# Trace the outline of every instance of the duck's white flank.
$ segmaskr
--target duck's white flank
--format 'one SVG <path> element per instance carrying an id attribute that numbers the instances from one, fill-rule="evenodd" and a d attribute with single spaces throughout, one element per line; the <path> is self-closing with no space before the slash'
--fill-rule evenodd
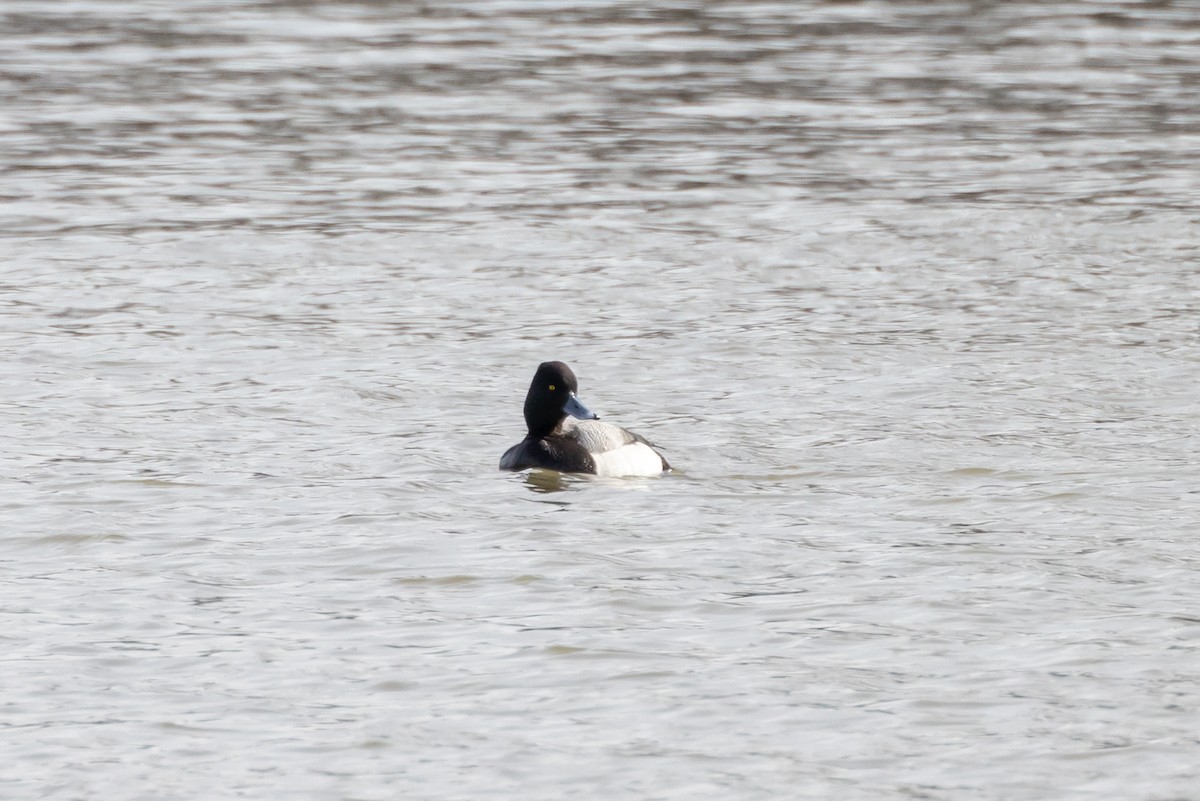
<path id="1" fill-rule="evenodd" d="M 565 432 L 580 443 L 592 456 L 598 476 L 657 476 L 663 472 L 663 464 L 661 456 L 645 443 L 637 439 L 628 431 L 613 424 L 597 421 L 581 421 L 568 418 L 564 426 Z"/>
<path id="2" fill-rule="evenodd" d="M 642 442 L 635 442 L 601 454 L 592 454 L 598 476 L 622 477 L 637 476 L 657 476 L 663 473 L 663 460 L 650 446 Z"/>

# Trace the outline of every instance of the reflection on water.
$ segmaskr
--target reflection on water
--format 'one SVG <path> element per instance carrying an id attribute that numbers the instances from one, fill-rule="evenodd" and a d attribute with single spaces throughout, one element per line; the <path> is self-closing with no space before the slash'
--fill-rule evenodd
<path id="1" fill-rule="evenodd" d="M 618 478 L 599 476 L 563 474 L 557 471 L 536 468 L 523 473 L 523 480 L 528 489 L 537 493 L 555 493 L 569 490 L 600 486 L 621 491 L 651 490 L 654 482 L 671 479 L 679 475 L 675 470 L 660 477 Z"/>
<path id="2" fill-rule="evenodd" d="M 582 477 L 569 476 L 552 470 L 532 469 L 525 474 L 525 482 L 530 490 L 541 493 L 551 493 L 565 490 L 574 485 L 587 480 Z"/>
<path id="3" fill-rule="evenodd" d="M 994 799 L 1184 797 L 1195 791 L 1196 587 L 1196 329 L 1200 276 L 1194 268 L 1200 18 L 1182 3 L 508 3 L 12 2 L 1 7 L 0 418 L 8 726 L 0 778 L 6 798 L 170 798 L 201 784 L 215 797 L 649 797 Z M 498 456 L 518 438 L 529 366 L 550 358 L 571 362 L 606 415 L 654 436 L 680 474 L 641 482 L 496 471 Z"/>

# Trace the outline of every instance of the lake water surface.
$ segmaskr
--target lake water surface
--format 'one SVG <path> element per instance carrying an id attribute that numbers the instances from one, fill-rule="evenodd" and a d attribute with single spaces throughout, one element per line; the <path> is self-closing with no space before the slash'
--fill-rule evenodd
<path id="1" fill-rule="evenodd" d="M 349 2 L 4 0 L 0 52 L 0 797 L 7 799 L 850 799 L 1195 801 L 1200 795 L 1200 11 L 1194 3 L 571 1 Z M 589 407 L 655 441 L 678 471 L 661 479 L 607 480 L 497 472 L 498 456 L 524 434 L 520 403 L 537 363 L 570 362 Z"/>

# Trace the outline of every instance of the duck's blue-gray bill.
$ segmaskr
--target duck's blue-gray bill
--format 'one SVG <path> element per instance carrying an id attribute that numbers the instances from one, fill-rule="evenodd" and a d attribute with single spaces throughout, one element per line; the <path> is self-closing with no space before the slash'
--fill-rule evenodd
<path id="1" fill-rule="evenodd" d="M 592 412 L 578 400 L 574 393 L 571 393 L 563 408 L 566 413 L 576 418 L 585 420 L 596 419 L 600 417 Z"/>

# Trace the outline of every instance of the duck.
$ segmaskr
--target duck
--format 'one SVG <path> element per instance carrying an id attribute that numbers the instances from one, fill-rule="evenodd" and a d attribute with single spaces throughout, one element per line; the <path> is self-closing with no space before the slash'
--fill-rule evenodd
<path id="1" fill-rule="evenodd" d="M 541 468 L 563 472 L 615 477 L 656 476 L 672 469 L 665 458 L 644 438 L 617 425 L 601 421 L 577 397 L 578 381 L 570 366 L 560 361 L 550 361 L 539 364 L 525 399 L 523 412 L 528 432 L 524 440 L 508 449 L 500 459 L 500 470 L 518 471 L 530 468 Z"/>

